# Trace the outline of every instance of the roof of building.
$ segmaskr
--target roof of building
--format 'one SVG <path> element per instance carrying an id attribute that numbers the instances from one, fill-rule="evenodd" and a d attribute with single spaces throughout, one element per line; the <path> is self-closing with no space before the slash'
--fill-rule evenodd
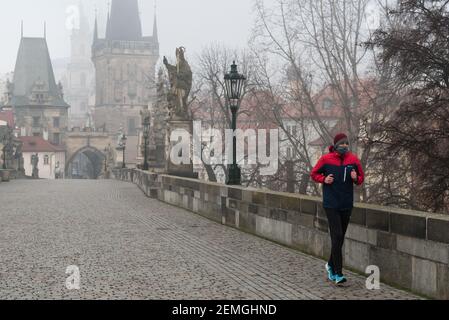
<path id="1" fill-rule="evenodd" d="M 142 30 L 138 4 L 138 0 L 112 0 L 111 13 L 108 26 L 107 27 L 107 40 L 137 41 L 142 41 Z"/>
<path id="2" fill-rule="evenodd" d="M 10 128 L 14 128 L 14 115 L 12 110 L 0 110 L 0 120 L 5 121 Z"/>
<path id="3" fill-rule="evenodd" d="M 313 141 L 309 143 L 310 146 L 319 147 L 326 147 L 332 145 L 333 143 L 332 141 L 333 137 L 339 133 L 343 133 L 348 132 L 347 125 L 346 127 L 345 122 L 343 119 L 339 119 L 335 125 L 330 129 L 330 134 L 332 138 L 328 140 L 322 137 L 320 137 Z"/>
<path id="4" fill-rule="evenodd" d="M 23 145 L 22 151 L 25 152 L 34 152 L 32 153 L 39 152 L 65 152 L 65 149 L 61 147 L 57 146 L 54 145 L 45 140 L 41 137 L 27 136 L 23 137 L 21 137 L 17 138 L 21 141 L 22 141 Z"/>
<path id="5" fill-rule="evenodd" d="M 15 67 L 13 83 L 13 89 L 11 101 L 7 104 L 14 107 L 21 106 L 42 105 L 47 106 L 68 107 L 63 98 L 61 90 L 57 85 L 55 79 L 52 65 L 46 40 L 45 38 L 33 38 L 23 37 L 20 44 Z M 32 101 L 33 93 L 36 88 L 47 96 L 44 101 Z"/>

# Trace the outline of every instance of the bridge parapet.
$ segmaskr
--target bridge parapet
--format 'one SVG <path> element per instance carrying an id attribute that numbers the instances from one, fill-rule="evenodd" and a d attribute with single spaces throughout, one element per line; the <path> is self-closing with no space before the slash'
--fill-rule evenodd
<path id="1" fill-rule="evenodd" d="M 135 183 L 147 196 L 194 212 L 217 222 L 251 233 L 316 256 L 327 258 L 330 254 L 330 242 L 326 216 L 322 207 L 322 199 L 303 195 L 223 185 L 216 183 L 146 172 L 135 169 L 122 169 L 114 172 L 116 179 Z M 374 265 L 379 267 L 382 281 L 431 297 L 441 299 L 449 299 L 449 216 L 395 208 L 357 203 L 354 208 L 344 247 L 344 263 L 346 267 L 358 272 L 365 273 L 367 266 Z"/>

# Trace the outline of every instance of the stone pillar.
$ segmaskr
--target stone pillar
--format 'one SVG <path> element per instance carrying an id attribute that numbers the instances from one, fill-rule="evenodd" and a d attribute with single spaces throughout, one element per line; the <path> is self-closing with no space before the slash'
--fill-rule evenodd
<path id="1" fill-rule="evenodd" d="M 294 164 L 292 160 L 287 160 L 285 163 L 286 170 L 287 186 L 287 192 L 290 193 L 295 193 L 295 181 Z"/>
<path id="2" fill-rule="evenodd" d="M 193 164 L 191 154 L 191 145 L 189 144 L 189 154 L 190 164 L 177 164 L 173 163 L 170 155 L 174 146 L 178 145 L 178 141 L 170 141 L 171 133 L 178 130 L 184 130 L 189 133 L 190 137 L 189 138 L 191 142 L 191 138 L 193 129 L 193 122 L 190 120 L 178 120 L 170 119 L 167 123 L 167 132 L 166 137 L 167 141 L 166 144 L 167 148 L 166 153 L 166 170 L 167 174 L 182 177 L 193 178 L 198 179 L 198 173 L 193 173 Z"/>

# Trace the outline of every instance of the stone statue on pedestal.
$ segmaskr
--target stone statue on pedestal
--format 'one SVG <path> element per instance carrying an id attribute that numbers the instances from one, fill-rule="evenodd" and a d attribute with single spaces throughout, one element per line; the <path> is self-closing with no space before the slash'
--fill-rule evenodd
<path id="1" fill-rule="evenodd" d="M 171 158 L 172 151 L 176 151 L 177 142 L 172 140 L 172 133 L 175 139 L 179 132 L 192 134 L 193 128 L 193 121 L 188 109 L 188 99 L 192 86 L 192 72 L 190 67 L 185 58 L 185 48 L 181 47 L 176 49 L 177 65 L 175 66 L 169 64 L 166 57 L 164 57 L 164 63 L 168 71 L 169 76 L 170 88 L 169 92 L 166 94 L 169 114 L 166 130 L 166 172 L 171 175 L 193 178 L 198 178 L 198 174 L 193 172 L 193 164 L 190 159 L 190 163 L 179 163 Z M 178 158 L 182 157 L 182 151 L 178 150 Z"/>

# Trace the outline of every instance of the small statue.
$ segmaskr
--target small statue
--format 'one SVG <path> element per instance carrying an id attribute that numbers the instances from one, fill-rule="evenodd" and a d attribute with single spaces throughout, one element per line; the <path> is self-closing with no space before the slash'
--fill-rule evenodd
<path id="1" fill-rule="evenodd" d="M 146 123 L 150 123 L 150 120 L 151 114 L 149 110 L 148 105 L 145 105 L 141 111 L 140 110 L 141 120 L 142 128 Z"/>
<path id="2" fill-rule="evenodd" d="M 165 56 L 163 62 L 167 69 L 169 74 L 170 90 L 167 95 L 168 107 L 172 118 L 175 117 L 183 119 L 189 119 L 188 110 L 188 99 L 192 85 L 192 72 L 190 66 L 185 58 L 185 48 L 181 47 L 176 49 L 177 64 L 176 66 L 169 64 L 167 59 Z"/>
<path id="3" fill-rule="evenodd" d="M 64 96 L 63 86 L 60 80 L 58 83 L 58 87 L 61 98 L 62 98 L 63 100 Z"/>
<path id="4" fill-rule="evenodd" d="M 32 178 L 35 179 L 39 179 L 39 172 L 38 168 L 39 158 L 37 152 L 36 154 L 31 156 L 31 160 L 33 168 L 32 169 Z"/>
<path id="5" fill-rule="evenodd" d="M 7 79 L 6 88 L 6 103 L 9 103 L 13 95 L 14 89 L 14 84 L 9 81 L 11 80 Z"/>
<path id="6" fill-rule="evenodd" d="M 55 165 L 55 179 L 61 179 L 62 175 L 61 172 L 60 163 L 58 160 Z"/>
<path id="7" fill-rule="evenodd" d="M 143 129 L 142 140 L 140 147 L 141 153 L 142 156 L 145 157 L 145 149 L 146 147 L 148 152 L 149 136 L 149 135 L 151 120 L 151 113 L 148 106 L 149 105 L 145 105 L 141 111 L 140 110 L 142 129 Z"/>

